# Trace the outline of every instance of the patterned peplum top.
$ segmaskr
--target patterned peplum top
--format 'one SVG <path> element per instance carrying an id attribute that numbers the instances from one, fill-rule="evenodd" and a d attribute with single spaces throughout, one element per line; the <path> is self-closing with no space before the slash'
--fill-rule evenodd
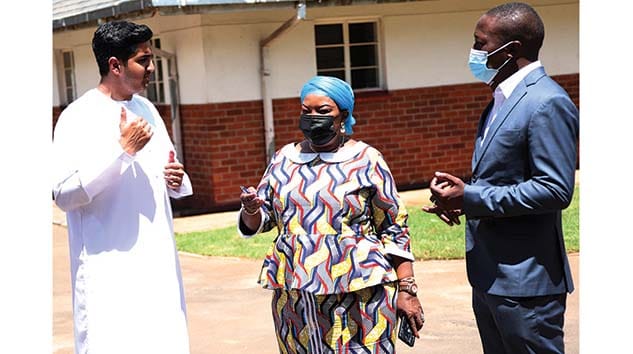
<path id="1" fill-rule="evenodd" d="M 259 229 L 252 235 L 241 233 L 245 238 L 277 227 L 278 233 L 265 258 L 258 282 L 265 288 L 272 289 L 278 288 L 303 290 L 319 295 L 350 292 L 383 283 L 396 281 L 397 277 L 390 261 L 393 255 L 414 261 L 407 224 L 408 213 L 400 199 L 391 173 L 380 152 L 367 144 L 360 141 L 335 153 L 300 153 L 293 143 L 286 145 L 276 153 L 266 170 L 257 188 L 258 197 L 265 201 L 262 210 L 263 219 Z"/>

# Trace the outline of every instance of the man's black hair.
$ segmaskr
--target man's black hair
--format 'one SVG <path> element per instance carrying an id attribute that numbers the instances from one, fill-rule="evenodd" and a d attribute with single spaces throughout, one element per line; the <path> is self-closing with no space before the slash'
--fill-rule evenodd
<path id="1" fill-rule="evenodd" d="M 532 61 L 538 60 L 538 54 L 543 42 L 544 36 L 544 25 L 538 13 L 529 5 L 524 3 L 513 2 L 500 5 L 489 10 L 485 15 L 495 18 L 498 30 L 499 40 L 502 44 L 515 40 L 520 41 L 524 47 L 526 58 Z"/>
<path id="2" fill-rule="evenodd" d="M 100 76 L 106 76 L 109 71 L 108 58 L 115 57 L 125 65 L 128 59 L 133 56 L 136 51 L 139 44 L 149 41 L 153 34 L 150 28 L 144 24 L 139 25 L 128 21 L 113 21 L 100 25 L 94 34 L 92 42 L 92 48 L 99 68 Z"/>

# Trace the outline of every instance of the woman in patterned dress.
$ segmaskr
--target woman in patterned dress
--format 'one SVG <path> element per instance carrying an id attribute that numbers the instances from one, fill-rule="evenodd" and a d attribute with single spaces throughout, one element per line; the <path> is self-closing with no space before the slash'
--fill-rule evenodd
<path id="1" fill-rule="evenodd" d="M 277 227 L 278 233 L 264 261 L 259 282 L 265 288 L 273 290 L 272 309 L 280 353 L 395 353 L 397 313 L 410 323 L 416 337 L 423 324 L 423 311 L 417 296 L 412 264 L 414 258 L 410 248 L 406 209 L 399 197 L 390 171 L 380 152 L 367 144 L 350 138 L 355 120 L 353 116 L 354 96 L 352 89 L 346 82 L 333 77 L 315 76 L 304 85 L 301 94 L 301 113 L 299 125 L 305 137 L 304 142 L 287 144 L 274 155 L 257 188 L 250 187 L 241 194 L 242 208 L 239 213 L 238 230 L 244 238 Z"/>

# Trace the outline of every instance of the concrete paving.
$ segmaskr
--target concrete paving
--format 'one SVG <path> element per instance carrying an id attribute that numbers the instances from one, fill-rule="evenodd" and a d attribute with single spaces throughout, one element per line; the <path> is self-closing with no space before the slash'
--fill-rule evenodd
<path id="1" fill-rule="evenodd" d="M 270 308 L 271 292 L 260 288 L 256 283 L 262 261 L 238 258 L 208 257 L 181 253 L 180 257 L 187 305 L 189 331 L 192 354 L 230 353 L 278 353 Z M 466 278 L 464 260 L 459 260 L 445 261 L 417 261 L 413 268 L 421 286 L 421 299 L 426 315 L 426 322 L 421 339 L 417 340 L 414 348 L 410 348 L 399 341 L 397 353 L 458 354 L 478 353 L 482 352 L 474 318 L 470 304 L 470 287 Z M 64 213 L 53 207 L 53 341 L 53 354 L 73 354 L 73 345 L 71 293 L 67 233 Z M 568 297 L 565 325 L 566 352 L 572 354 L 579 352 L 579 332 L 578 299 L 579 295 L 578 254 L 570 254 L 570 262 L 577 290 Z M 175 219 L 175 232 L 188 232 L 235 225 L 237 211 L 180 218 Z M 401 193 L 402 199 L 409 208 L 419 207 L 428 200 L 428 189 Z"/>

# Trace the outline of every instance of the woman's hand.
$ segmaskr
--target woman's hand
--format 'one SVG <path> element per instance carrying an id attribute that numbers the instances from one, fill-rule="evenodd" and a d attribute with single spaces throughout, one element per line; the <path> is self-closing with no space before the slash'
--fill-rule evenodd
<path id="1" fill-rule="evenodd" d="M 260 209 L 264 202 L 264 201 L 257 196 L 255 187 L 241 187 L 242 193 L 240 194 L 240 198 L 242 206 L 241 211 L 241 219 L 242 223 L 246 228 L 249 232 L 253 233 L 257 231 L 260 224 L 262 215 L 261 214 Z"/>
<path id="2" fill-rule="evenodd" d="M 240 198 L 242 206 L 242 210 L 248 215 L 255 215 L 263 204 L 263 200 L 257 197 L 256 190 L 253 186 L 246 188 L 242 187 L 242 193 L 240 194 Z"/>
<path id="3" fill-rule="evenodd" d="M 418 298 L 404 291 L 399 291 L 397 297 L 397 311 L 399 315 L 403 317 L 402 320 L 408 320 L 411 327 L 415 336 L 419 339 L 419 332 L 422 328 L 424 323 L 424 313 L 420 302 Z"/>

